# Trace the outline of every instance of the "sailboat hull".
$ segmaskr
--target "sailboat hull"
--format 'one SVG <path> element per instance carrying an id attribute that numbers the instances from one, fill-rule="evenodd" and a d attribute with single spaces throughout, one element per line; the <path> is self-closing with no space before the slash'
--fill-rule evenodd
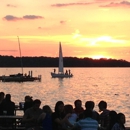
<path id="1" fill-rule="evenodd" d="M 51 72 L 52 79 L 53 78 L 68 78 L 73 77 L 72 73 L 71 75 L 60 73 L 56 73 L 58 74 Z"/>

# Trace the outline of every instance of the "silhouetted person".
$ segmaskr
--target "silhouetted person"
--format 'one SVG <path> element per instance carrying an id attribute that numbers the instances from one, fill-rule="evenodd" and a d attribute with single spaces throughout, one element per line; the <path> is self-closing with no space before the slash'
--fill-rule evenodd
<path id="1" fill-rule="evenodd" d="M 33 102 L 32 97 L 27 95 L 28 96 L 25 96 L 24 111 L 24 114 L 27 109 L 32 107 L 33 106 Z"/>
<path id="2" fill-rule="evenodd" d="M 14 115 L 15 111 L 15 103 L 11 101 L 11 95 L 10 94 L 6 94 L 5 99 L 3 102 L 3 110 L 4 114 L 9 115 Z"/>
<path id="3" fill-rule="evenodd" d="M 26 129 L 34 129 L 38 127 L 39 126 L 38 121 L 39 116 L 42 114 L 42 110 L 40 109 L 41 101 L 39 99 L 35 99 L 33 102 L 33 106 L 32 107 L 27 109 L 24 114 L 23 118 L 22 122 L 23 120 L 23 124 L 24 122 L 25 124 Z"/>
<path id="4" fill-rule="evenodd" d="M 99 117 L 100 119 L 99 118 L 101 125 L 101 127 L 106 128 L 108 127 L 109 123 L 109 112 L 110 112 L 107 108 L 107 102 L 106 102 L 102 100 L 103 101 L 100 101 L 98 105 L 100 113 L 101 112 L 102 112 Z"/>

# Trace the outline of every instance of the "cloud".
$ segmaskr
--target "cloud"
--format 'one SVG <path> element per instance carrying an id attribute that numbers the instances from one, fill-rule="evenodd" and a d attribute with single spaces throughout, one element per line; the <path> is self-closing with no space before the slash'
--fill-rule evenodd
<path id="1" fill-rule="evenodd" d="M 7 15 L 2 19 L 4 19 L 8 21 L 14 21 L 21 20 L 23 18 L 12 16 L 14 15 Z"/>
<path id="2" fill-rule="evenodd" d="M 38 29 L 44 29 L 42 27 L 38 27 Z"/>
<path id="3" fill-rule="evenodd" d="M 16 52 L 18 50 L 0 50 L 2 52 Z"/>
<path id="4" fill-rule="evenodd" d="M 26 15 L 22 17 L 18 17 L 11 15 L 7 15 L 2 19 L 9 21 L 15 21 L 28 19 L 32 20 L 37 19 L 42 19 L 43 17 L 42 16 L 32 15 Z"/>
<path id="5" fill-rule="evenodd" d="M 60 24 L 65 24 L 67 22 L 62 20 L 61 19 Z"/>
<path id="6" fill-rule="evenodd" d="M 60 7 L 71 6 L 75 6 L 80 5 L 78 6 L 88 5 L 92 3 L 61 3 L 63 4 L 59 3 L 58 4 L 54 4 L 50 6 L 56 7 Z"/>
<path id="7" fill-rule="evenodd" d="M 5 5 L 8 7 L 12 7 L 16 8 L 17 6 L 10 4 Z"/>
<path id="8" fill-rule="evenodd" d="M 42 16 L 32 15 L 26 15 L 22 17 L 25 19 L 42 19 L 43 17 Z"/>
<path id="9" fill-rule="evenodd" d="M 128 1 L 123 1 L 118 3 L 116 2 L 111 2 L 110 4 L 104 5 L 99 6 L 101 7 L 130 7 L 130 2 Z"/>

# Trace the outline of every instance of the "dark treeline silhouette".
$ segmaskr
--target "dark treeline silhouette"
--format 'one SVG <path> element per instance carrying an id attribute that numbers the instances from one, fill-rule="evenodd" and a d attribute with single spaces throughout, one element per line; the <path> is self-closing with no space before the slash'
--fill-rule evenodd
<path id="1" fill-rule="evenodd" d="M 99 59 L 85 58 L 69 57 L 64 57 L 64 66 L 67 67 L 130 67 L 130 62 L 124 60 L 108 59 L 103 58 Z M 23 67 L 58 67 L 59 59 L 57 56 L 56 58 L 50 57 L 46 57 L 40 56 L 42 57 L 22 57 L 22 61 Z M 0 67 L 21 67 L 21 59 L 20 57 L 6 56 L 1 56 L 0 54 Z"/>

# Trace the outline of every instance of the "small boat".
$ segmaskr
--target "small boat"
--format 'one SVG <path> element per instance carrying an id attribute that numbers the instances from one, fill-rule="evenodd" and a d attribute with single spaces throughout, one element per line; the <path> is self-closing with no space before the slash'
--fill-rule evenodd
<path id="1" fill-rule="evenodd" d="M 4 75 L 0 76 L 0 80 L 3 82 L 20 82 L 35 81 L 41 81 L 41 75 L 38 75 L 38 77 L 33 77 L 32 74 L 32 70 L 31 72 L 30 70 L 28 75 L 24 74 L 23 73 L 23 66 L 22 61 L 21 52 L 19 38 L 18 36 L 19 49 L 21 61 L 22 73 L 13 74 L 6 76 Z"/>
<path id="2" fill-rule="evenodd" d="M 65 74 L 64 72 L 63 59 L 62 49 L 61 42 L 59 44 L 59 64 L 58 73 L 55 72 L 55 68 L 53 73 L 52 71 L 51 74 L 52 78 L 68 78 L 73 77 L 73 73 L 72 75 L 69 69 L 69 71 L 66 70 Z"/>
<path id="3" fill-rule="evenodd" d="M 0 76 L 0 80 L 3 82 L 26 82 L 31 81 L 29 82 L 34 81 L 41 81 L 41 76 L 39 75 L 38 77 L 34 77 L 32 76 L 32 71 L 29 71 L 29 73 L 31 73 L 31 75 L 29 74 L 30 75 L 25 75 L 27 74 L 23 75 L 22 73 L 14 74 L 12 74 L 8 76 L 2 75 L 4 76 Z"/>

